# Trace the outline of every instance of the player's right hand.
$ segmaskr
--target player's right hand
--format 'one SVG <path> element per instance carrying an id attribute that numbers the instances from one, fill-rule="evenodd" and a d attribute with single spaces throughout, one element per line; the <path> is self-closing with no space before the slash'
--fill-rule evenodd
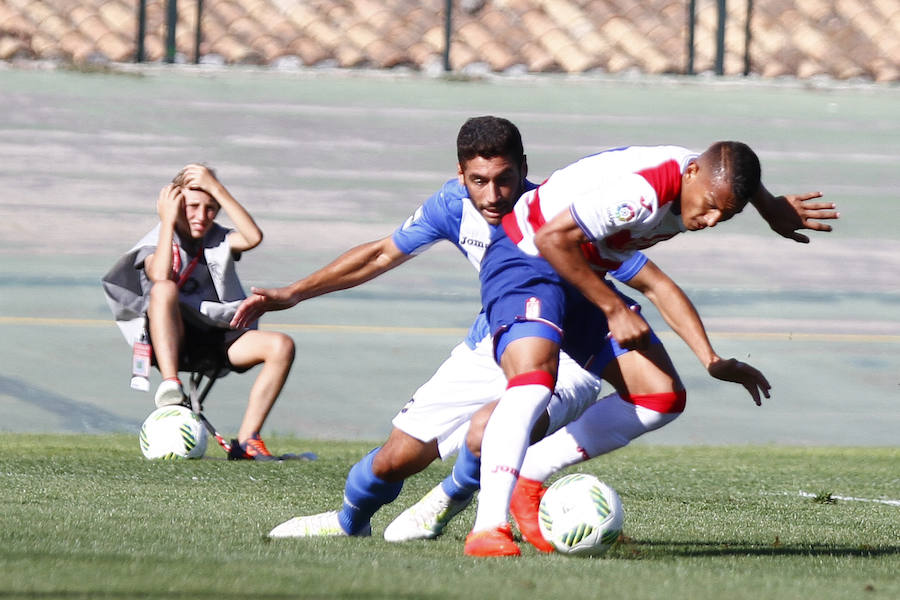
<path id="1" fill-rule="evenodd" d="M 181 188 L 173 184 L 170 184 L 161 189 L 158 197 L 157 206 L 157 211 L 161 222 L 174 225 L 183 213 L 184 198 Z"/>
<path id="2" fill-rule="evenodd" d="M 651 330 L 646 321 L 639 315 L 640 305 L 632 305 L 625 309 L 619 310 L 607 315 L 607 318 L 610 334 L 622 348 L 629 350 L 636 350 L 645 349 L 649 346 L 651 338 Z"/>
<path id="3" fill-rule="evenodd" d="M 230 324 L 231 328 L 244 328 L 256 321 L 266 312 L 276 310 L 283 310 L 294 306 L 298 302 L 293 296 L 288 288 L 271 288 L 273 289 L 251 287 L 252 294 L 240 304 Z"/>

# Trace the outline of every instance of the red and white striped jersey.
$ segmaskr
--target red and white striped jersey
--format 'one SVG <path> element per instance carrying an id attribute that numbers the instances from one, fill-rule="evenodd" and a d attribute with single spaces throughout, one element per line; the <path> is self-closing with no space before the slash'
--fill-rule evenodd
<path id="1" fill-rule="evenodd" d="M 560 212 L 568 210 L 592 243 L 584 248 L 588 260 L 598 269 L 607 270 L 616 268 L 636 251 L 651 246 L 686 230 L 680 216 L 681 176 L 690 161 L 699 154 L 678 146 L 631 146 L 606 151 L 586 157 L 554 173 L 538 188 L 529 192 L 516 203 L 514 211 L 503 219 L 505 233 L 525 252 L 536 257 L 539 253 L 534 243 L 535 232 Z"/>

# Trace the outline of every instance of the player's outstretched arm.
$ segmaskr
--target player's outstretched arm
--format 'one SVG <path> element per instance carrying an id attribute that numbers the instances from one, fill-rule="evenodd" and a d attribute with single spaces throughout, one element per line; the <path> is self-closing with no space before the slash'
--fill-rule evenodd
<path id="1" fill-rule="evenodd" d="M 691 301 L 679 286 L 650 260 L 627 284 L 644 294 L 656 306 L 667 323 L 689 346 L 709 373 L 714 377 L 725 381 L 731 381 L 743 385 L 757 405 L 761 405 L 760 393 L 768 399 L 770 386 L 761 372 L 747 364 L 731 359 L 722 359 L 713 349 L 700 317 Z"/>
<path id="2" fill-rule="evenodd" d="M 251 288 L 253 294 L 241 304 L 230 325 L 237 328 L 245 327 L 266 312 L 290 308 L 302 301 L 336 291 L 351 288 L 366 282 L 409 260 L 413 256 L 403 253 L 389 236 L 382 239 L 362 244 L 349 250 L 327 265 L 304 278 L 282 288 Z"/>
<path id="3" fill-rule="evenodd" d="M 278 288 L 251 288 L 252 294 L 240 304 L 230 324 L 234 328 L 244 328 L 256 321 L 266 312 L 290 308 L 300 302 L 292 295 L 290 286 Z"/>
<path id="4" fill-rule="evenodd" d="M 808 243 L 810 238 L 797 232 L 801 229 L 806 229 L 815 231 L 830 232 L 833 228 L 828 224 L 820 221 L 838 219 L 840 215 L 834 203 L 815 200 L 823 195 L 819 192 L 774 196 L 761 184 L 757 193 L 751 201 L 760 214 L 768 223 L 772 230 L 784 237 L 802 243 Z"/>

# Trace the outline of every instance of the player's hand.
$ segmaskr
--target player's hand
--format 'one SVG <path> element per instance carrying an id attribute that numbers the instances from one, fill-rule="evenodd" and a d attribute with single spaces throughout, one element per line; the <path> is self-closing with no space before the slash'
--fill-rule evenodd
<path id="1" fill-rule="evenodd" d="M 806 235 L 800 234 L 796 230 L 803 229 L 826 232 L 832 231 L 832 227 L 820 221 L 840 218 L 834 203 L 813 201 L 823 196 L 819 191 L 803 194 L 778 196 L 765 217 L 773 231 L 784 237 L 802 243 L 808 243 L 809 239 Z"/>
<path id="2" fill-rule="evenodd" d="M 159 218 L 162 222 L 174 225 L 184 212 L 184 200 L 181 188 L 173 184 L 169 184 L 162 189 L 159 194 L 157 204 L 157 210 Z"/>
<path id="3" fill-rule="evenodd" d="M 730 359 L 720 359 L 713 362 L 708 366 L 708 373 L 715 378 L 725 381 L 735 382 L 744 386 L 753 398 L 757 406 L 761 405 L 760 391 L 768 399 L 770 395 L 771 386 L 765 377 L 761 372 L 750 365 L 732 358 Z"/>
<path id="4" fill-rule="evenodd" d="M 640 306 L 634 305 L 611 313 L 607 317 L 610 334 L 623 349 L 634 350 L 645 349 L 650 346 L 651 331 L 649 326 L 639 314 Z"/>
<path id="5" fill-rule="evenodd" d="M 212 193 L 218 181 L 213 173 L 208 167 L 198 164 L 189 164 L 184 169 L 184 186 L 188 189 L 196 189 L 205 191 L 208 193 Z"/>
<path id="6" fill-rule="evenodd" d="M 264 314 L 269 311 L 286 309 L 294 306 L 298 302 L 291 293 L 289 288 L 274 288 L 270 289 L 251 287 L 252 294 L 240 304 L 230 324 L 231 328 L 244 328 L 256 321 Z"/>

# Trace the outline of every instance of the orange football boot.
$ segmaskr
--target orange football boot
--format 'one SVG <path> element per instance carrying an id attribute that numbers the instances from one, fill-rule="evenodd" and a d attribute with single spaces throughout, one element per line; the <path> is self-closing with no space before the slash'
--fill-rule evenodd
<path id="1" fill-rule="evenodd" d="M 539 524 L 539 512 L 540 502 L 547 488 L 539 481 L 519 477 L 513 491 L 510 504 L 510 511 L 517 527 L 522 535 L 523 539 L 530 543 L 540 551 L 549 553 L 555 551 L 553 545 L 544 538 L 541 532 Z"/>
<path id="2" fill-rule="evenodd" d="M 521 555 L 521 551 L 513 539 L 511 527 L 507 524 L 492 529 L 470 532 L 465 540 L 464 555 L 484 557 L 517 556 Z"/>

